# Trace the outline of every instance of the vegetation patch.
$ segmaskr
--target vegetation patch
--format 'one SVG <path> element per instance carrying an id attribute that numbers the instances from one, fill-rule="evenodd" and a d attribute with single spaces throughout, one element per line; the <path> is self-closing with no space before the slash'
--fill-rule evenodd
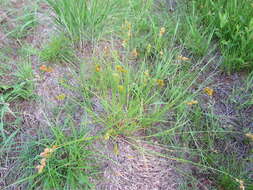
<path id="1" fill-rule="evenodd" d="M 204 1 L 126 0 L 87 1 L 75 0 L 18 1 L 8 2 L 2 0 L 0 11 L 6 12 L 7 17 L 0 21 L 3 28 L 5 48 L 0 48 L 0 189 L 58 189 L 96 189 L 100 190 L 119 189 L 203 190 L 229 190 L 233 189 L 248 190 L 253 189 L 252 173 L 253 107 L 252 94 L 253 90 L 252 55 L 252 20 L 251 1 L 242 2 L 236 0 Z M 19 19 L 14 19 L 14 15 L 20 15 Z M 52 21 L 52 25 L 44 22 Z M 37 43 L 40 38 L 43 43 Z"/>

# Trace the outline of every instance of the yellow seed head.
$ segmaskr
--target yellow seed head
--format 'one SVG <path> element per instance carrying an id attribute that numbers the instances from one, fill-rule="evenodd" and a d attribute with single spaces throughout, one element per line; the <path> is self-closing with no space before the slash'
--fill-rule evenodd
<path id="1" fill-rule="evenodd" d="M 44 166 L 40 165 L 36 166 L 36 168 L 37 169 L 39 174 L 43 172 Z"/>
<path id="2" fill-rule="evenodd" d="M 145 76 L 147 77 L 151 76 L 149 74 L 149 71 L 147 69 L 144 73 Z"/>
<path id="3" fill-rule="evenodd" d="M 198 104 L 198 101 L 197 100 L 194 100 L 186 102 L 187 105 L 193 105 Z"/>
<path id="4" fill-rule="evenodd" d="M 253 134 L 252 133 L 249 133 L 245 134 L 246 137 L 253 141 Z"/>
<path id="5" fill-rule="evenodd" d="M 66 97 L 66 95 L 65 94 L 61 94 L 57 96 L 56 95 L 56 99 L 60 101 L 64 100 Z"/>
<path id="6" fill-rule="evenodd" d="M 138 55 L 138 53 L 136 49 L 137 48 L 133 49 L 132 53 L 131 51 L 132 56 L 136 58 Z"/>
<path id="7" fill-rule="evenodd" d="M 126 21 L 125 20 L 125 25 L 128 30 L 131 30 L 132 27 L 130 22 Z"/>
<path id="8" fill-rule="evenodd" d="M 162 87 L 165 86 L 164 80 L 158 79 L 157 78 L 157 82 L 156 80 L 158 86 Z"/>
<path id="9" fill-rule="evenodd" d="M 244 181 L 242 180 L 236 179 L 236 183 L 237 181 L 240 185 L 239 187 L 240 189 L 241 190 L 245 190 Z"/>
<path id="10" fill-rule="evenodd" d="M 95 72 L 100 72 L 101 70 L 101 66 L 99 65 L 97 65 L 95 69 L 97 71 Z"/>
<path id="11" fill-rule="evenodd" d="M 109 140 L 112 135 L 113 135 L 114 131 L 115 130 L 111 129 L 109 130 L 105 133 L 104 138 L 105 140 Z"/>
<path id="12" fill-rule="evenodd" d="M 163 36 L 166 30 L 165 27 L 161 27 L 160 30 L 159 35 L 162 36 Z"/>
<path id="13" fill-rule="evenodd" d="M 46 166 L 46 158 L 42 158 L 40 162 L 40 165 L 44 167 Z"/>
<path id="14" fill-rule="evenodd" d="M 189 61 L 191 59 L 183 56 L 178 56 L 177 59 L 183 61 Z"/>
<path id="15" fill-rule="evenodd" d="M 120 72 L 125 73 L 128 71 L 122 67 L 123 66 L 117 65 L 116 68 L 116 70 Z"/>
<path id="16" fill-rule="evenodd" d="M 207 95 L 212 96 L 213 96 L 214 92 L 214 90 L 208 87 L 207 87 L 203 89 L 205 90 L 204 91 Z"/>
<path id="17" fill-rule="evenodd" d="M 53 72 L 53 68 L 45 65 L 41 65 L 43 66 L 40 66 L 40 70 L 46 72 Z"/>

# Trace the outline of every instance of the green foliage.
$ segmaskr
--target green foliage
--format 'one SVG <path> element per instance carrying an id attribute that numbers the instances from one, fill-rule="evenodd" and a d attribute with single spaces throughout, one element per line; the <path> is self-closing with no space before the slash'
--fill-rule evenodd
<path id="1" fill-rule="evenodd" d="M 202 27 L 201 28 L 198 22 L 198 17 L 197 19 L 195 15 L 191 17 L 190 16 L 186 18 L 186 35 L 184 39 L 183 37 L 182 43 L 197 56 L 205 56 L 208 51 L 210 47 L 212 38 L 213 38 L 213 31 L 210 32 Z"/>
<path id="2" fill-rule="evenodd" d="M 12 111 L 10 107 L 10 103 L 12 103 L 20 99 L 24 99 L 26 100 L 30 99 L 35 96 L 34 95 L 34 87 L 35 89 L 34 81 L 34 77 L 31 62 L 29 61 L 30 60 L 18 63 L 17 70 L 15 74 L 14 73 L 15 79 L 15 84 L 5 85 L 4 84 L 0 84 L 0 112 L 1 116 L 0 121 L 0 125 L 1 137 L 6 140 L 6 133 L 4 127 L 5 123 L 4 122 L 4 117 L 6 114 L 10 114 L 15 117 L 15 115 Z"/>
<path id="3" fill-rule="evenodd" d="M 70 63 L 75 61 L 76 60 L 74 50 L 72 49 L 70 44 L 68 40 L 62 35 L 58 36 L 56 36 L 51 39 L 49 43 L 45 45 L 45 46 L 41 52 L 40 56 L 42 60 L 42 61 L 55 62 L 68 62 Z"/>
<path id="4" fill-rule="evenodd" d="M 219 1 L 207 0 L 199 1 L 193 0 L 195 1 L 189 1 L 190 4 L 194 4 L 194 8 L 195 7 L 201 22 L 204 26 L 208 28 L 210 34 L 214 29 L 214 37 L 218 40 L 220 48 L 224 57 L 223 66 L 227 71 L 231 71 L 243 69 L 252 69 L 253 67 L 253 29 L 253 21 L 252 0 L 239 1 L 241 0 L 229 0 L 231 1 L 223 0 Z"/>
<path id="5" fill-rule="evenodd" d="M 7 34 L 10 36 L 18 39 L 26 37 L 32 31 L 30 30 L 36 27 L 38 23 L 36 14 L 37 10 L 37 7 L 35 6 L 33 7 L 26 7 L 24 8 L 24 12 L 22 16 L 16 18 L 14 21 L 16 25 L 14 29 L 10 32 Z"/>
<path id="6" fill-rule="evenodd" d="M 23 189 L 94 189 L 95 185 L 90 182 L 96 180 L 100 158 L 106 159 L 97 149 L 97 144 L 117 141 L 119 137 L 129 140 L 141 139 L 151 144 L 155 141 L 155 146 L 168 151 L 160 151 L 159 156 L 189 165 L 197 166 L 200 173 L 193 175 L 186 170 L 183 174 L 190 175 L 194 189 L 198 188 L 201 172 L 208 175 L 218 188 L 237 189 L 239 186 L 235 179 L 245 180 L 245 186 L 251 190 L 246 161 L 224 151 L 217 145 L 221 140 L 224 144 L 236 141 L 236 136 L 248 131 L 237 132 L 229 131 L 223 126 L 215 112 L 216 96 L 208 95 L 202 91 L 209 81 L 203 81 L 207 66 L 213 61 L 214 57 L 197 61 L 193 58 L 183 56 L 185 50 L 200 57 L 207 55 L 212 47 L 212 40 L 218 40 L 224 59 L 224 66 L 229 70 L 244 68 L 250 68 L 251 52 L 251 30 L 252 21 L 246 16 L 253 15 L 238 0 L 227 1 L 193 0 L 183 16 L 168 11 L 165 5 L 152 0 L 95 0 L 91 1 L 77 0 L 46 0 L 54 12 L 58 35 L 52 37 L 39 54 L 32 46 L 24 46 L 17 52 L 20 57 L 39 56 L 41 61 L 74 63 L 77 59 L 74 48 L 79 47 L 76 43 L 86 43 L 92 52 L 85 61 L 68 73 L 64 73 L 59 80 L 59 90 L 64 91 L 63 98 L 47 110 L 42 107 L 44 119 L 48 122 L 43 123 L 43 129 L 36 125 L 36 138 L 29 137 L 26 142 L 12 143 L 18 131 L 5 123 L 6 114 L 16 116 L 10 105 L 21 99 L 30 99 L 34 96 L 35 82 L 31 59 L 23 61 L 14 66 L 15 73 L 10 65 L 0 67 L 0 77 L 4 79 L 9 71 L 15 79 L 13 83 L 0 86 L 0 158 L 10 150 L 12 145 L 19 150 L 18 155 L 15 151 L 15 167 L 4 177 L 10 181 L 8 188 L 12 186 Z M 236 96 L 229 97 L 229 103 L 237 106 L 239 112 L 252 106 L 252 90 L 253 74 L 250 74 L 242 89 L 233 89 L 232 95 L 239 94 L 240 102 Z M 14 34 L 19 38 L 26 35 L 36 24 L 35 12 L 28 10 L 20 20 L 21 25 Z M 55 145 L 57 146 L 47 158 L 40 154 Z M 9 61 L 3 54 L 8 54 L 12 51 L 0 54 L 0 60 L 4 62 Z M 42 164 L 43 157 L 46 162 L 40 172 L 35 168 Z M 51 74 L 39 73 L 47 79 Z M 181 188 L 189 188 L 187 184 Z M 145 148 L 141 147 L 144 154 Z"/>
<path id="7" fill-rule="evenodd" d="M 55 21 L 60 30 L 66 33 L 70 37 L 73 42 L 79 41 L 79 42 L 85 39 L 91 39 L 96 36 L 103 32 L 104 28 L 109 22 L 108 18 L 110 12 L 114 11 L 115 5 L 119 4 L 115 1 L 110 0 L 102 1 L 94 1 L 72 0 L 61 0 L 57 1 L 51 0 L 47 0 L 48 4 L 52 7 L 55 13 Z"/>
<path id="8" fill-rule="evenodd" d="M 47 190 L 54 189 L 69 189 L 73 190 L 86 189 L 94 189 L 94 185 L 90 182 L 90 178 L 95 177 L 97 172 L 96 160 L 98 156 L 88 148 L 93 142 L 92 138 L 86 137 L 88 132 L 81 131 L 77 131 L 73 128 L 72 134 L 65 135 L 61 127 L 53 125 L 49 132 L 53 135 L 50 138 L 46 137 L 42 137 L 38 140 L 28 139 L 30 140 L 22 145 L 22 150 L 18 159 L 16 171 L 19 173 L 18 180 L 14 181 L 17 187 L 26 185 L 26 189 L 43 189 Z M 42 159 L 45 159 L 45 166 L 41 172 L 39 173 L 36 167 L 42 164 Z M 51 153 L 46 156 L 42 156 L 42 153 L 51 148 L 56 145 L 56 146 Z M 66 124 L 71 125 L 70 123 L 66 122 Z M 12 176 L 16 174 L 8 174 Z"/>

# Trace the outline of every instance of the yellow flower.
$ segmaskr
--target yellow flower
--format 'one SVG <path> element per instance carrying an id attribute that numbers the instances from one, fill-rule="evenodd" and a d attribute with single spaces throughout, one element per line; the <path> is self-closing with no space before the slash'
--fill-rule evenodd
<path id="1" fill-rule="evenodd" d="M 160 30 L 159 35 L 162 36 L 163 36 L 166 30 L 165 27 L 161 27 Z"/>
<path id="2" fill-rule="evenodd" d="M 118 65 L 116 66 L 116 70 L 120 72 L 125 73 L 128 71 L 126 70 L 125 70 L 122 66 Z"/>
<path id="3" fill-rule="evenodd" d="M 57 96 L 56 95 L 56 99 L 60 101 L 64 100 L 66 97 L 66 95 L 65 94 L 61 94 Z"/>
<path id="4" fill-rule="evenodd" d="M 157 82 L 156 80 L 158 86 L 162 87 L 165 86 L 164 80 L 158 79 L 157 78 Z"/>
<path id="5" fill-rule="evenodd" d="M 253 134 L 252 133 L 249 133 L 245 134 L 246 137 L 253 141 Z"/>
<path id="6" fill-rule="evenodd" d="M 214 90 L 208 87 L 207 87 L 203 89 L 205 90 L 204 91 L 207 95 L 212 96 L 213 96 L 214 92 Z"/>
<path id="7" fill-rule="evenodd" d="M 191 59 L 183 56 L 178 56 L 177 59 L 183 61 L 189 61 Z"/>
<path id="8" fill-rule="evenodd" d="M 193 100 L 185 103 L 188 105 L 193 105 L 198 104 L 198 101 L 197 100 Z"/>
<path id="9" fill-rule="evenodd" d="M 95 72 L 100 72 L 101 70 L 101 66 L 99 65 L 97 65 L 95 69 L 97 71 Z"/>
<path id="10" fill-rule="evenodd" d="M 51 67 L 45 66 L 47 65 L 42 65 L 41 67 L 40 65 L 40 70 L 46 72 L 53 72 L 53 68 Z"/>
<path id="11" fill-rule="evenodd" d="M 124 87 L 122 85 L 118 85 L 118 89 L 121 93 L 122 92 L 124 91 Z"/>
<path id="12" fill-rule="evenodd" d="M 136 48 L 131 52 L 132 56 L 136 58 L 138 56 L 138 52 L 137 52 Z"/>
<path id="13" fill-rule="evenodd" d="M 164 55 L 163 51 L 160 51 L 159 53 L 162 57 Z"/>

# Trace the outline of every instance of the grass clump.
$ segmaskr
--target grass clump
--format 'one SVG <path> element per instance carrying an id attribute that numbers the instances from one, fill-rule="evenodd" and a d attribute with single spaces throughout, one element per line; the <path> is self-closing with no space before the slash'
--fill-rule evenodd
<path id="1" fill-rule="evenodd" d="M 40 56 L 42 61 L 53 62 L 65 62 L 70 63 L 74 61 L 75 59 L 75 54 L 73 49 L 72 49 L 70 44 L 66 38 L 62 35 L 54 37 L 53 37 L 48 44 L 45 45 L 40 54 Z"/>
<path id="2" fill-rule="evenodd" d="M 88 39 L 92 39 L 102 33 L 106 25 L 110 22 L 109 18 L 109 14 L 114 11 L 115 5 L 119 4 L 115 1 L 110 0 L 102 1 L 93 1 L 71 0 L 58 0 L 60 1 L 47 0 L 47 2 L 52 8 L 55 14 L 55 21 L 59 29 L 65 33 L 73 42 L 80 42 Z"/>
<path id="3" fill-rule="evenodd" d="M 11 109 L 10 104 L 15 102 L 19 100 L 28 100 L 34 97 L 34 90 L 35 88 L 33 71 L 32 68 L 31 63 L 28 59 L 28 61 L 21 62 L 18 64 L 16 73 L 14 73 L 15 81 L 15 83 L 11 84 L 0 84 L 0 106 L 1 104 L 0 111 L 1 115 L 0 122 L 0 129 L 1 133 L 0 137 L 4 140 L 6 140 L 8 132 L 4 128 L 7 123 L 5 123 L 5 115 L 10 114 L 15 117 L 15 113 L 13 113 Z"/>
<path id="4" fill-rule="evenodd" d="M 193 70 L 191 74 L 186 74 L 189 68 L 184 64 L 174 64 L 172 59 L 175 55 L 165 56 L 154 63 L 155 66 L 150 67 L 144 62 L 141 63 L 136 67 L 121 62 L 118 57 L 114 57 L 112 62 L 108 63 L 106 60 L 98 63 L 94 66 L 94 70 L 90 71 L 91 76 L 81 78 L 82 91 L 80 93 L 83 95 L 84 107 L 92 117 L 95 123 L 105 127 L 104 131 L 105 139 L 109 139 L 110 137 L 125 136 L 133 136 L 138 132 L 153 128 L 157 123 L 162 123 L 166 121 L 166 113 L 169 111 L 173 112 L 173 111 L 186 106 L 186 102 L 189 101 L 191 96 L 187 90 L 196 78 L 197 74 Z M 179 73 L 176 77 L 173 73 L 177 71 Z M 80 75 L 85 77 L 85 74 Z"/>
<path id="5" fill-rule="evenodd" d="M 218 43 L 224 58 L 223 63 L 224 68 L 228 71 L 232 71 L 244 69 L 253 69 L 252 59 L 253 61 L 253 41 L 252 37 L 253 33 L 253 22 L 252 18 L 253 14 L 252 9 L 252 0 L 241 1 L 237 0 L 229 1 L 223 0 L 219 1 L 205 0 L 203 1 L 191 1 L 186 3 L 195 9 L 196 9 L 197 15 L 202 26 L 208 30 L 210 34 L 214 32 L 214 38 L 218 40 Z"/>
<path id="6" fill-rule="evenodd" d="M 15 25 L 13 26 L 15 26 L 13 30 L 7 34 L 7 35 L 16 39 L 19 39 L 27 37 L 38 24 L 37 12 L 37 5 L 33 5 L 30 7 L 25 7 L 22 15 L 17 18 L 16 17 L 13 21 Z M 14 15 L 17 14 L 19 13 L 14 13 Z"/>
<path id="7" fill-rule="evenodd" d="M 16 174 L 11 172 L 5 176 L 7 180 L 10 180 L 9 184 L 22 188 L 31 189 L 71 189 L 75 190 L 82 189 L 94 189 L 94 186 L 91 181 L 91 177 L 96 178 L 97 168 L 95 161 L 99 157 L 88 147 L 93 143 L 93 138 L 87 137 L 87 133 L 81 132 L 75 134 L 69 135 L 64 134 L 61 127 L 57 126 L 52 126 L 50 132 L 52 136 L 43 138 L 43 133 L 41 138 L 35 141 L 35 139 L 29 139 L 29 141 L 22 144 L 19 159 L 16 160 L 15 167 Z"/>

